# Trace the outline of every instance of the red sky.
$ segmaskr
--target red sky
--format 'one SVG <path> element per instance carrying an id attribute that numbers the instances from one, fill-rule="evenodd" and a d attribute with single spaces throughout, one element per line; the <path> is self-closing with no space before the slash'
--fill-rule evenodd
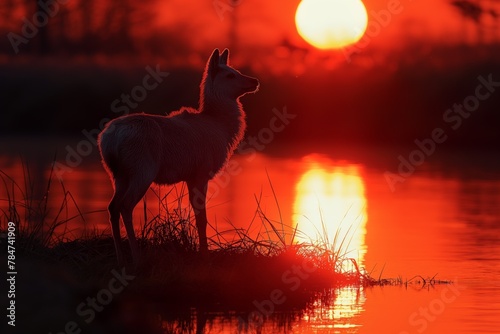
<path id="1" fill-rule="evenodd" d="M 368 13 L 369 20 L 367 32 L 357 45 L 343 50 L 320 51 L 307 44 L 297 33 L 294 20 L 295 12 L 300 0 L 284 1 L 252 0 L 173 0 L 159 4 L 157 15 L 158 30 L 177 34 L 181 41 L 188 40 L 189 50 L 192 54 L 191 65 L 203 67 L 206 52 L 216 47 L 222 48 L 228 47 L 233 51 L 232 56 L 234 65 L 252 64 L 252 68 L 259 73 L 290 73 L 298 76 L 307 69 L 320 63 L 327 69 L 333 69 L 352 60 L 350 56 L 352 50 L 357 50 L 355 62 L 364 67 L 371 67 L 377 64 L 394 67 L 399 61 L 420 61 L 425 58 L 431 60 L 439 66 L 449 63 L 449 54 L 443 55 L 447 59 L 436 58 L 435 47 L 455 46 L 465 44 L 474 47 L 479 43 L 500 42 L 499 26 L 495 27 L 492 16 L 484 15 L 482 31 L 471 19 L 465 19 L 456 8 L 451 5 L 451 0 L 363 0 Z M 383 13 L 387 14 L 390 8 L 395 8 L 389 19 L 376 17 Z M 459 61 L 471 56 L 460 53 L 452 60 Z M 485 6 L 491 3 L 484 0 L 481 4 Z M 237 6 L 231 6 L 230 2 L 237 2 Z M 500 12 L 500 4 L 496 12 Z M 186 62 L 182 58 L 179 63 Z"/>
<path id="2" fill-rule="evenodd" d="M 340 62 L 345 62 L 345 50 L 335 51 L 319 51 L 308 45 L 297 33 L 294 20 L 296 9 L 301 0 L 173 0 L 165 1 L 161 0 L 129 1 L 129 6 L 122 8 L 115 2 L 106 1 L 100 2 L 80 0 L 74 3 L 70 2 L 64 7 L 67 11 L 53 18 L 50 29 L 54 47 L 61 40 L 60 36 L 72 38 L 85 48 L 93 35 L 101 37 L 99 46 L 106 45 L 108 39 L 123 43 L 121 30 L 128 32 L 133 40 L 135 50 L 140 50 L 147 56 L 154 55 L 171 60 L 179 56 L 178 63 L 186 64 L 185 54 L 192 56 L 186 62 L 197 67 L 204 66 L 207 54 L 216 47 L 232 49 L 235 64 L 240 66 L 238 57 L 248 57 L 244 60 L 248 65 L 251 55 L 263 62 L 257 70 L 266 70 L 270 63 L 263 60 L 267 57 L 273 61 L 273 68 L 281 66 L 277 62 L 287 60 L 283 68 L 303 67 L 316 64 L 319 58 L 325 63 L 330 62 L 331 68 Z M 364 0 L 369 19 L 368 30 L 356 47 L 362 45 L 361 59 L 369 63 L 391 63 L 393 59 L 399 60 L 405 57 L 426 58 L 434 46 L 468 44 L 474 46 L 480 43 L 500 42 L 500 24 L 494 22 L 492 14 L 483 15 L 481 30 L 471 19 L 464 18 L 449 0 Z M 33 18 L 32 8 L 27 5 L 19 5 L 3 26 L 6 31 L 21 33 L 22 17 Z M 493 3 L 497 3 L 496 13 L 500 13 L 500 2 L 491 0 L 465 0 L 481 4 L 487 12 Z M 130 16 L 123 20 L 124 8 Z M 4 40 L 7 49 L 11 52 L 8 40 Z M 63 42 L 58 44 L 60 48 L 66 47 Z"/>
<path id="3" fill-rule="evenodd" d="M 192 31 L 191 40 L 195 49 L 207 43 L 215 44 L 221 41 L 228 40 L 228 30 L 233 19 L 237 20 L 237 31 L 238 43 L 246 45 L 276 45 L 286 37 L 294 45 L 308 47 L 295 31 L 294 16 L 299 1 L 235 0 L 239 5 L 232 8 L 229 4 L 231 0 L 196 1 L 182 0 L 173 0 L 168 2 L 161 3 L 158 12 L 158 24 L 166 28 Z M 365 0 L 364 2 L 372 22 L 372 28 L 376 30 L 375 23 L 376 19 L 373 13 L 387 12 L 388 7 L 392 5 L 399 8 L 398 13 L 392 15 L 388 24 L 372 34 L 370 44 L 399 49 L 405 43 L 415 39 L 440 43 L 456 43 L 464 40 L 464 28 L 467 32 L 465 38 L 474 39 L 473 23 L 465 21 L 454 7 L 446 0 Z M 220 6 L 216 10 L 216 3 Z"/>

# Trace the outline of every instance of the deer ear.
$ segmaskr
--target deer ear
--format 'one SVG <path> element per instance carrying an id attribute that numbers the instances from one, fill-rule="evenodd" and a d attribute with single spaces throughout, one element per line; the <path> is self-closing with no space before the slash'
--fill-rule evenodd
<path id="1" fill-rule="evenodd" d="M 217 49 L 215 49 L 212 54 L 207 65 L 208 67 L 208 73 L 213 81 L 214 76 L 217 74 L 219 62 L 219 50 Z"/>
<path id="2" fill-rule="evenodd" d="M 226 48 L 221 55 L 220 60 L 220 64 L 222 64 L 227 65 L 228 63 L 229 53 L 229 49 Z"/>

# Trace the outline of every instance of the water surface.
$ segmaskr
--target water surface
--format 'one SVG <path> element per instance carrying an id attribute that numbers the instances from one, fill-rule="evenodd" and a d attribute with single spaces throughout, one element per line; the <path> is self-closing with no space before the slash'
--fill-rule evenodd
<path id="1" fill-rule="evenodd" d="M 395 149 L 384 152 L 382 159 L 375 160 L 373 152 L 312 154 L 270 156 L 258 154 L 235 157 L 229 170 L 212 181 L 209 192 L 208 217 L 211 224 L 208 234 L 214 237 L 216 228 L 228 241 L 237 238 L 234 228 L 243 228 L 253 235 L 266 232 L 256 215 L 257 207 L 273 222 L 283 222 L 289 232 L 298 227 L 296 242 L 313 242 L 327 239 L 344 248 L 346 256 L 353 258 L 374 277 L 401 278 L 405 281 L 420 276 L 454 281 L 451 285 L 415 284 L 365 288 L 347 288 L 331 292 L 329 303 L 318 300 L 312 307 L 288 318 L 284 326 L 275 319 L 265 322 L 262 328 L 248 328 L 248 332 L 350 333 L 500 333 L 500 168 L 492 153 L 478 154 L 472 160 L 463 154 L 442 154 L 440 159 L 429 160 L 393 188 L 387 181 L 384 173 L 397 171 L 398 155 L 407 152 Z M 109 234 L 106 207 L 112 193 L 111 183 L 94 154 L 61 176 L 65 189 L 71 193 L 86 220 L 77 217 L 64 232 L 76 238 L 90 226 Z M 178 197 L 185 193 L 185 188 L 178 186 L 172 191 L 167 187 L 153 186 L 146 196 L 146 219 L 144 215 L 144 203 L 140 202 L 135 211 L 135 221 L 138 228 L 147 219 L 158 213 L 160 198 L 169 193 L 165 201 L 175 203 Z M 246 331 L 239 318 L 212 314 L 206 331 L 211 333 Z M 0 158 L 2 170 L 22 184 L 24 176 L 19 158 L 4 153 Z M 47 179 L 50 173 L 50 160 L 38 164 L 29 163 L 33 178 L 40 180 Z M 51 198 L 54 209 L 61 200 L 63 188 L 55 181 L 52 185 Z M 175 328 L 174 322 L 165 319 L 165 328 Z M 76 205 L 70 205 L 69 216 L 77 212 Z M 195 332 L 195 320 L 190 327 Z M 336 233 L 347 238 L 339 238 Z"/>

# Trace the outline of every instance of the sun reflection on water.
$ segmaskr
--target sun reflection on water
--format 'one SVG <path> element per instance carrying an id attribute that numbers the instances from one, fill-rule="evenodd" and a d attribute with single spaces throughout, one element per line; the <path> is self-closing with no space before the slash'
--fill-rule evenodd
<path id="1" fill-rule="evenodd" d="M 317 156 L 309 156 L 304 158 L 309 166 L 303 174 L 296 186 L 296 193 L 294 203 L 294 224 L 298 227 L 297 242 L 329 244 L 336 250 L 341 248 L 341 253 L 350 258 L 354 258 L 362 267 L 367 249 L 365 242 L 367 215 L 367 202 L 364 182 L 362 178 L 362 166 L 354 164 L 342 163 L 334 163 L 330 160 Z"/>
<path id="2" fill-rule="evenodd" d="M 297 242 L 311 243 L 324 245 L 326 243 L 335 250 L 341 249 L 340 253 L 346 257 L 355 259 L 361 268 L 364 264 L 364 259 L 367 249 L 365 242 L 367 216 L 367 201 L 364 181 L 362 177 L 362 166 L 354 164 L 333 162 L 320 156 L 309 156 L 305 158 L 307 168 L 296 185 L 296 191 L 294 203 L 294 223 L 297 227 Z M 358 327 L 354 318 L 362 312 L 365 300 L 364 291 L 360 288 L 347 287 L 332 291 L 332 298 L 321 298 L 314 303 L 308 314 L 304 316 L 303 320 L 310 323 L 318 330 L 325 327 L 346 329 Z M 353 262 L 345 261 L 342 265 L 342 270 L 354 270 L 347 264 Z"/>
<path id="3" fill-rule="evenodd" d="M 363 310 L 363 304 L 367 301 L 362 287 L 344 287 L 344 288 L 332 290 L 329 298 L 322 297 L 315 302 L 302 318 L 302 321 L 309 323 L 309 325 L 317 330 L 332 328 L 342 329 L 346 330 L 361 327 L 357 318 Z"/>

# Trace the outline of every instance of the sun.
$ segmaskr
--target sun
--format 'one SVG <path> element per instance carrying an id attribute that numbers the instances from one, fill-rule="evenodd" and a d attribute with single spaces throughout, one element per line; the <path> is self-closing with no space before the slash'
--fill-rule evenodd
<path id="1" fill-rule="evenodd" d="M 295 19 L 297 29 L 300 36 L 310 44 L 319 49 L 332 49 L 341 48 L 357 42 L 363 35 L 366 29 L 368 20 L 366 9 L 361 0 L 302 0 L 299 5 L 296 12 Z"/>

